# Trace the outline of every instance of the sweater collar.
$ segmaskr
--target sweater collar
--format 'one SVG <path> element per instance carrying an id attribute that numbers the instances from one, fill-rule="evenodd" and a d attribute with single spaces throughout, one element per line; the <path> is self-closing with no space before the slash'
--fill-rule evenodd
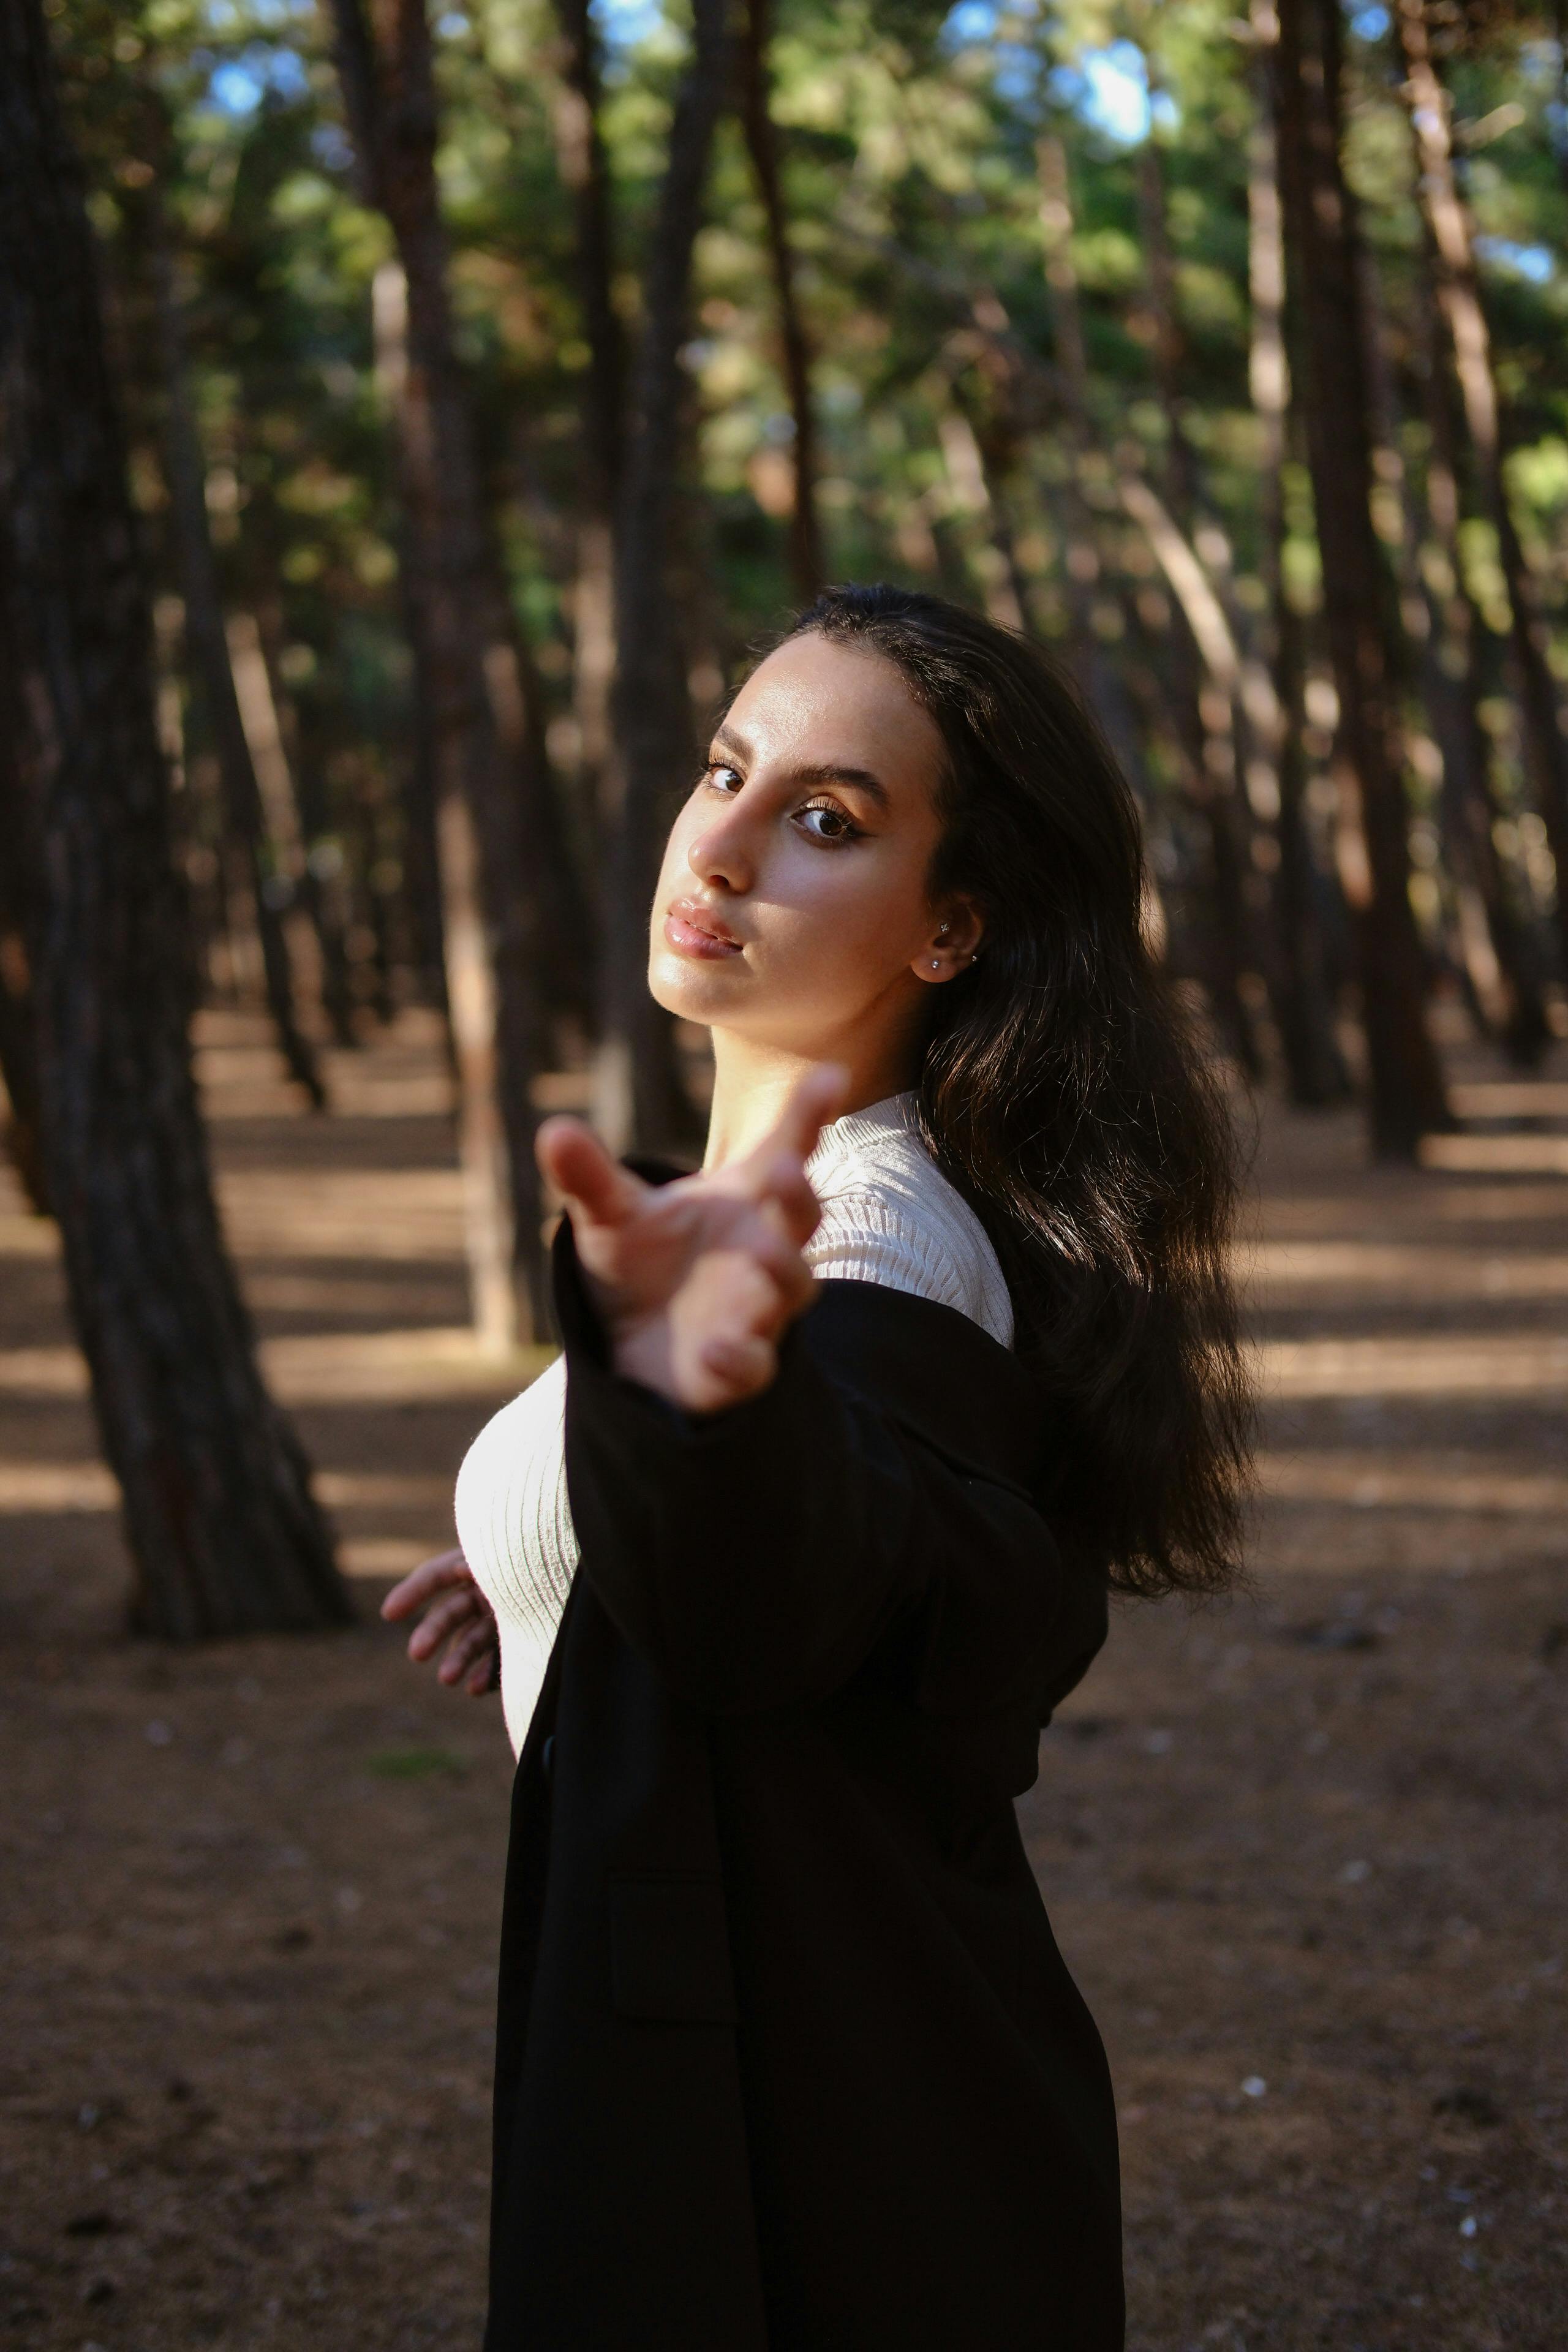
<path id="1" fill-rule="evenodd" d="M 918 1097 L 915 1089 L 909 1089 L 887 1097 L 826 1124 L 806 1165 L 808 1173 L 816 1162 L 858 1152 L 890 1136 L 919 1134 Z"/>

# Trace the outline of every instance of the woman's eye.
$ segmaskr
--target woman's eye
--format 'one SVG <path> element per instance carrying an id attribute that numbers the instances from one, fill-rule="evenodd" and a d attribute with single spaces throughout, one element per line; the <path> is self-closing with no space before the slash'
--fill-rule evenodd
<path id="1" fill-rule="evenodd" d="M 743 780 L 737 770 L 727 763 L 710 761 L 705 769 L 702 782 L 719 790 L 732 794 L 740 789 Z"/>
<path id="2" fill-rule="evenodd" d="M 829 802 L 806 803 L 798 813 L 798 818 L 810 837 L 823 843 L 835 845 L 858 837 L 860 830 L 838 804 Z"/>

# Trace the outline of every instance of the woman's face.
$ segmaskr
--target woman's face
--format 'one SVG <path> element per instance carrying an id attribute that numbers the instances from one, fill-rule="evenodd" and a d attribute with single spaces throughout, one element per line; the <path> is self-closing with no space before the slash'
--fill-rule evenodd
<path id="1" fill-rule="evenodd" d="M 868 1049 L 911 1037 L 926 1003 L 921 990 L 961 973 L 979 942 L 979 922 L 966 900 L 932 907 L 925 887 L 941 831 L 935 800 L 944 756 L 941 734 L 891 662 L 808 634 L 788 641 L 758 666 L 712 739 L 709 764 L 672 827 L 652 912 L 648 985 L 658 1003 L 678 1015 L 790 1054 L 864 1063 Z"/>

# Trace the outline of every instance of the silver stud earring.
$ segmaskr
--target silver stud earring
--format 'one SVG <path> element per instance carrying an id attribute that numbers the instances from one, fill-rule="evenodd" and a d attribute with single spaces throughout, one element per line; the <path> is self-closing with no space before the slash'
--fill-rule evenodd
<path id="1" fill-rule="evenodd" d="M 937 960 L 932 960 L 931 968 L 933 971 L 940 970 L 940 961 Z"/>

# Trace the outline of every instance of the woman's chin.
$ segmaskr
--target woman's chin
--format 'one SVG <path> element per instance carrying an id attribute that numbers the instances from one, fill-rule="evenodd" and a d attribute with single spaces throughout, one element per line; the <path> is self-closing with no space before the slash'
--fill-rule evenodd
<path id="1" fill-rule="evenodd" d="M 705 1025 L 740 1004 L 745 994 L 746 966 L 740 956 L 720 960 L 688 958 L 673 951 L 661 941 L 655 945 L 648 962 L 648 991 L 660 1006 L 674 1016 Z"/>

